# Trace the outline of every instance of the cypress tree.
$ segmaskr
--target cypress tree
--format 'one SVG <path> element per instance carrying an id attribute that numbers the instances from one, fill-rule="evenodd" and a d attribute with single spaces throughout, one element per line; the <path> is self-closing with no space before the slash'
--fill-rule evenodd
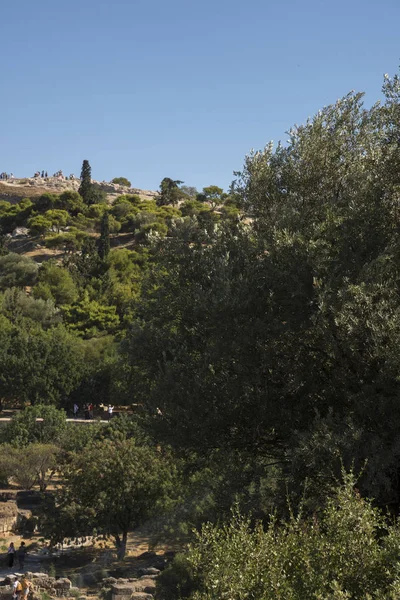
<path id="1" fill-rule="evenodd" d="M 81 180 L 81 184 L 79 188 L 78 192 L 82 197 L 85 203 L 89 205 L 91 202 L 92 183 L 91 182 L 91 168 L 88 160 L 84 160 L 82 164 L 81 174 L 80 178 Z"/>
<path id="2" fill-rule="evenodd" d="M 102 218 L 101 225 L 101 235 L 100 235 L 98 251 L 100 258 L 103 260 L 108 256 L 110 249 L 109 221 L 109 216 L 108 211 L 105 211 Z"/>

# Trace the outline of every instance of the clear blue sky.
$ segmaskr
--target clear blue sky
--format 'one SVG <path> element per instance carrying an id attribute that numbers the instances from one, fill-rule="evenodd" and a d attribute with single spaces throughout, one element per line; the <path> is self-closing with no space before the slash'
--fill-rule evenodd
<path id="1" fill-rule="evenodd" d="M 1 4 L 0 46 L 0 171 L 12 172 L 17 176 L 31 176 L 36 169 L 79 174 L 82 160 L 89 159 L 95 180 L 127 176 L 135 187 L 155 190 L 165 175 L 200 188 L 214 183 L 226 189 L 250 148 L 261 148 L 270 140 L 286 140 L 285 131 L 351 90 L 367 91 L 366 104 L 370 104 L 380 96 L 383 73 L 395 74 L 400 60 L 400 0 L 301 0 L 92 0 L 3 0 Z"/>

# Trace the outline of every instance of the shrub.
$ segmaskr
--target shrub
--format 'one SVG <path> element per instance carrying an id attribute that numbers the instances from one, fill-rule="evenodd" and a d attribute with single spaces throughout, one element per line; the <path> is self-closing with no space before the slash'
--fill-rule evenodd
<path id="1" fill-rule="evenodd" d="M 140 231 L 136 235 L 136 241 L 141 242 L 146 242 L 149 235 L 158 235 L 163 238 L 168 232 L 168 228 L 166 224 L 159 222 L 153 222 L 151 223 L 145 224 L 141 226 Z"/>
<path id="2" fill-rule="evenodd" d="M 173 561 L 160 575 L 157 580 L 157 589 L 156 598 L 164 600 L 175 600 L 183 598 L 187 598 L 197 589 L 199 584 L 194 575 L 194 572 L 189 560 L 184 554 L 177 554 Z"/>
<path id="3" fill-rule="evenodd" d="M 178 598 L 189 597 L 193 600 L 211 600 L 218 598 L 265 600 L 314 598 L 318 599 L 339 598 L 365 599 L 370 598 L 397 598 L 400 584 L 400 576 L 398 564 L 398 549 L 400 541 L 400 531 L 399 522 L 388 526 L 380 511 L 372 506 L 371 502 L 362 499 L 356 489 L 354 476 L 344 474 L 344 482 L 327 501 L 326 506 L 320 515 L 307 518 L 292 513 L 288 521 L 280 522 L 272 515 L 266 529 L 259 523 L 253 527 L 249 518 L 242 517 L 235 510 L 229 523 L 222 525 L 205 524 L 197 536 L 182 564 L 173 565 L 160 581 L 163 598 Z M 177 589 L 179 574 L 183 568 L 186 579 L 187 592 Z"/>
<path id="4" fill-rule="evenodd" d="M 67 190 L 60 195 L 55 204 L 58 209 L 61 209 L 66 211 L 73 216 L 76 216 L 79 212 L 83 212 L 85 207 L 83 200 L 79 193 L 71 190 Z"/>
<path id="5" fill-rule="evenodd" d="M 35 207 L 37 211 L 42 212 L 52 209 L 57 204 L 58 198 L 56 194 L 45 193 L 35 200 Z M 63 206 L 59 208 L 64 208 Z"/>
<path id="6" fill-rule="evenodd" d="M 120 220 L 127 216 L 130 213 L 139 211 L 138 210 L 138 209 L 132 205 L 129 201 L 125 200 L 124 201 L 114 204 L 111 210 L 111 214 L 115 216 L 118 220 Z"/>
<path id="7" fill-rule="evenodd" d="M 8 254 L 0 257 L 0 289 L 5 289 L 11 287 L 21 287 L 33 285 L 36 279 L 38 270 L 38 266 L 31 258 L 13 253 Z"/>
<path id="8" fill-rule="evenodd" d="M 127 178 L 123 177 L 118 177 L 113 179 L 112 178 L 112 183 L 122 185 L 127 187 L 131 187 L 131 183 Z"/>
<path id="9" fill-rule="evenodd" d="M 27 223 L 28 227 L 30 230 L 31 234 L 41 236 L 51 229 L 52 225 L 51 221 L 45 217 L 41 215 L 37 215 L 29 219 Z"/>

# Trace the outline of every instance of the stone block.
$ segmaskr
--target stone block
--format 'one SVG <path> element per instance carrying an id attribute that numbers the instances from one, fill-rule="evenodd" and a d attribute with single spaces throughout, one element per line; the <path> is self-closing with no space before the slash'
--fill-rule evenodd
<path id="1" fill-rule="evenodd" d="M 153 594 L 155 591 L 156 587 L 156 583 L 154 579 L 148 578 L 141 578 L 141 579 L 137 581 L 134 585 L 135 585 L 135 591 L 140 592 L 144 592 L 149 594 Z"/>
<path id="2" fill-rule="evenodd" d="M 57 597 L 64 597 L 69 595 L 71 587 L 71 582 L 69 579 L 65 578 L 61 578 L 57 580 L 56 580 L 54 584 L 54 587 L 56 594 Z"/>
<path id="3" fill-rule="evenodd" d="M 132 594 L 135 590 L 135 583 L 119 583 L 111 585 L 112 598 L 113 600 L 128 599 L 130 598 Z"/>
<path id="4" fill-rule="evenodd" d="M 150 568 L 140 568 L 138 572 L 140 576 L 157 575 L 161 574 L 160 573 L 160 571 L 158 568 L 152 567 L 148 567 Z"/>

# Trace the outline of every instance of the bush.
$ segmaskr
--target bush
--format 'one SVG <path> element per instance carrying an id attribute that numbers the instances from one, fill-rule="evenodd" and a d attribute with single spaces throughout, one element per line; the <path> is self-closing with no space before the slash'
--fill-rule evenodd
<path id="1" fill-rule="evenodd" d="M 67 252 L 74 252 L 81 249 L 82 245 L 88 238 L 87 234 L 81 231 L 71 229 L 71 231 L 60 234 L 53 235 L 45 239 L 45 246 L 52 249 L 55 248 L 61 249 Z"/>
<path id="2" fill-rule="evenodd" d="M 56 194 L 44 193 L 40 197 L 36 199 L 34 203 L 35 205 L 35 209 L 40 212 L 44 212 L 51 209 L 57 204 L 58 198 Z M 64 207 L 59 206 L 63 209 Z"/>
<path id="3" fill-rule="evenodd" d="M 87 208 L 86 213 L 85 213 L 88 218 L 95 219 L 100 219 L 108 208 L 106 204 L 92 204 Z"/>
<path id="4" fill-rule="evenodd" d="M 61 194 L 56 202 L 56 207 L 63 210 L 67 211 L 70 215 L 75 216 L 84 211 L 85 207 L 83 200 L 79 193 L 71 190 L 67 190 Z"/>
<path id="5" fill-rule="evenodd" d="M 177 600 L 183 598 L 188 598 L 198 587 L 198 583 L 195 579 L 193 569 L 187 557 L 183 554 L 178 554 L 170 565 L 161 573 L 157 579 L 157 584 L 156 599 L 169 600 Z"/>
<path id="6" fill-rule="evenodd" d="M 132 205 L 129 201 L 125 200 L 115 204 L 114 204 L 111 210 L 111 214 L 115 216 L 118 220 L 120 220 L 127 216 L 130 213 L 134 212 L 134 213 L 138 212 L 138 209 Z"/>
<path id="7" fill-rule="evenodd" d="M 41 236 L 51 229 L 53 223 L 43 215 L 38 215 L 33 217 L 28 220 L 27 225 L 32 235 L 37 235 Z"/>
<path id="8" fill-rule="evenodd" d="M 132 195 L 122 195 L 117 197 L 114 202 L 113 205 L 114 206 L 122 202 L 128 202 L 134 206 L 139 207 L 142 205 L 143 201 L 140 197 L 139 195 L 134 194 Z"/>
<path id="9" fill-rule="evenodd" d="M 107 203 L 107 195 L 105 191 L 93 184 L 91 188 L 90 193 L 89 200 L 90 200 L 89 204 L 98 204 Z"/>
<path id="10" fill-rule="evenodd" d="M 122 185 L 127 187 L 131 187 L 131 183 L 127 178 L 123 177 L 119 177 L 112 179 L 112 183 Z"/>
<path id="11" fill-rule="evenodd" d="M 254 528 L 249 518 L 242 517 L 234 510 L 231 521 L 224 525 L 204 525 L 181 565 L 177 563 L 160 583 L 164 598 L 189 597 L 193 600 L 211 600 L 218 598 L 265 600 L 314 598 L 318 599 L 339 598 L 365 599 L 370 598 L 398 598 L 400 587 L 400 575 L 398 563 L 398 549 L 400 541 L 399 521 L 388 526 L 380 511 L 372 506 L 371 502 L 362 499 L 355 487 L 355 480 L 352 474 L 344 475 L 344 482 L 327 501 L 326 506 L 319 516 L 307 518 L 292 513 L 288 521 L 280 522 L 272 515 L 266 529 L 259 522 Z M 176 589 L 181 568 L 186 572 L 188 595 Z M 189 592 L 192 585 L 194 592 Z"/>
<path id="12" fill-rule="evenodd" d="M 157 222 L 153 222 L 146 224 L 142 225 L 139 232 L 135 236 L 137 242 L 147 242 L 149 235 L 158 235 L 163 238 L 168 232 L 168 228 L 165 223 Z"/>
<path id="13" fill-rule="evenodd" d="M 38 266 L 31 258 L 13 253 L 8 254 L 0 257 L 0 289 L 5 289 L 11 287 L 23 287 L 33 285 L 36 279 L 38 270 Z"/>

